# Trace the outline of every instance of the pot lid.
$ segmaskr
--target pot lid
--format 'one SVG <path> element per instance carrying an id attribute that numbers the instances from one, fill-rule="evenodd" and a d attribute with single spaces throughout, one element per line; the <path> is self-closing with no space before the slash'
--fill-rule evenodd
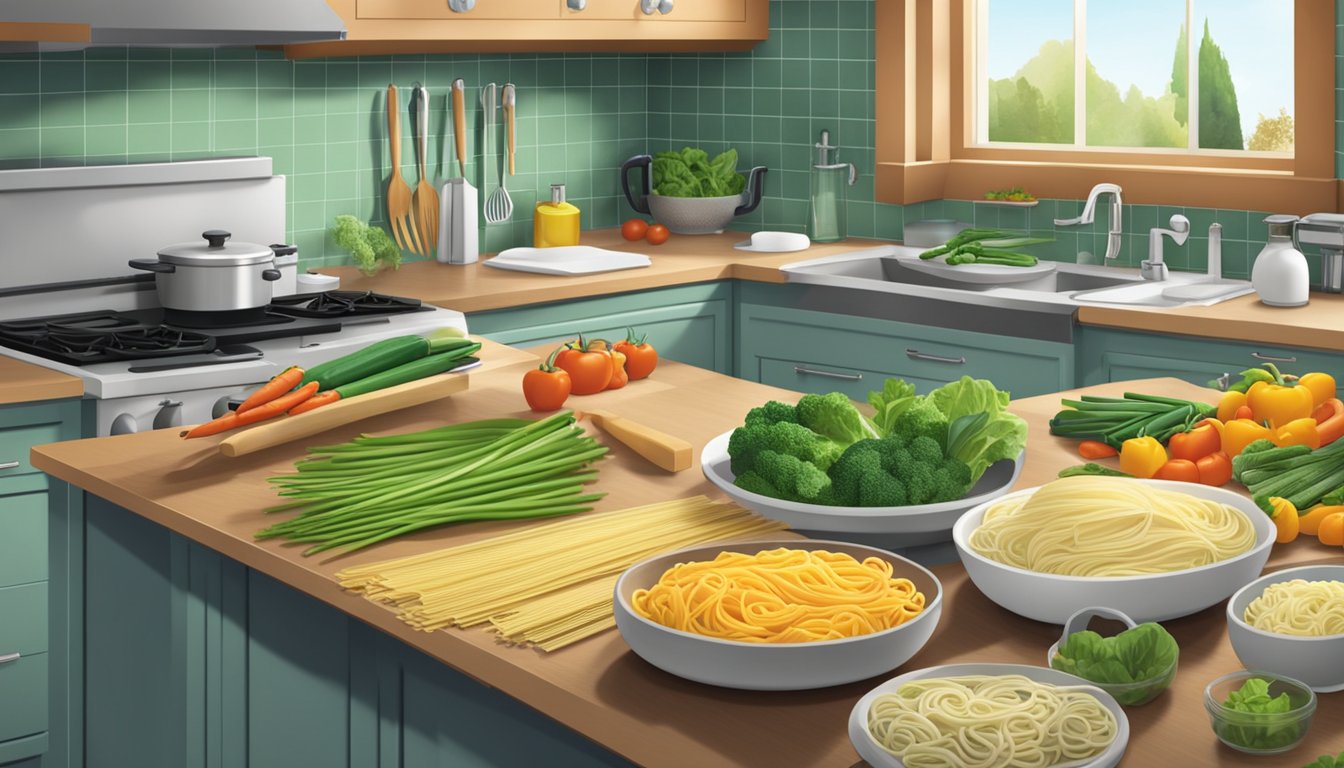
<path id="1" fill-rule="evenodd" d="M 275 255 L 271 247 L 252 243 L 241 242 L 227 243 L 232 233 L 222 230 L 209 230 L 202 233 L 203 242 L 197 241 L 174 244 L 161 249 L 158 253 L 161 262 L 178 265 L 216 267 L 249 265 L 273 262 Z"/>

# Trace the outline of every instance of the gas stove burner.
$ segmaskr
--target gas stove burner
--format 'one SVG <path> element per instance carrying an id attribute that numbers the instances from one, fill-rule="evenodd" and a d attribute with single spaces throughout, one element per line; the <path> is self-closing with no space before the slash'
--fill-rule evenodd
<path id="1" fill-rule="evenodd" d="M 302 317 L 336 317 L 377 314 L 386 314 L 421 311 L 427 310 L 419 300 L 378 294 L 370 291 L 338 291 L 304 294 L 273 298 L 269 309 L 273 312 Z"/>
<path id="2" fill-rule="evenodd" d="M 80 364 L 212 352 L 217 340 L 204 334 L 156 325 L 147 325 L 133 317 L 113 312 L 92 312 L 85 313 L 0 322 L 0 341 L 3 345 L 55 360 Z"/>

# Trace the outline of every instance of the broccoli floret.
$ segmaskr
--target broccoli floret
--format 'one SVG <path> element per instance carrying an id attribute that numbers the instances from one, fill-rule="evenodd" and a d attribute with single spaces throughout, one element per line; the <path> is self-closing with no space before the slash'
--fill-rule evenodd
<path id="1" fill-rule="evenodd" d="M 749 471 L 735 476 L 734 484 L 743 490 L 772 498 L 780 498 L 782 494 L 776 487 L 764 479 L 754 471 Z"/>
<path id="2" fill-rule="evenodd" d="M 898 477 L 906 484 L 908 503 L 914 505 L 929 503 L 933 497 L 936 489 L 933 469 L 930 465 L 916 462 L 898 468 Z M 903 476 L 899 470 L 904 470 Z"/>
<path id="3" fill-rule="evenodd" d="M 795 407 L 786 403 L 772 400 L 761 406 L 752 409 L 748 412 L 744 422 L 745 426 L 766 426 L 780 422 L 797 423 L 798 419 Z"/>
<path id="4" fill-rule="evenodd" d="M 885 474 L 879 448 L 880 440 L 865 440 L 849 445 L 829 470 L 834 496 L 843 506 L 856 506 L 859 495 L 859 486 L 862 478 L 870 474 Z"/>
<path id="5" fill-rule="evenodd" d="M 903 436 L 895 435 L 888 435 L 877 442 L 875 447 L 882 461 L 882 468 L 888 472 L 894 472 L 895 467 L 901 459 L 909 460 L 908 442 Z"/>
<path id="6" fill-rule="evenodd" d="M 846 447 L 860 440 L 880 437 L 872 425 L 857 409 L 852 401 L 842 393 L 833 392 L 825 395 L 808 394 L 801 398 L 796 408 L 798 422 L 809 429 Z"/>
<path id="7" fill-rule="evenodd" d="M 782 421 L 771 424 L 746 426 L 737 428 L 730 437 L 728 447 L 732 470 L 735 475 L 749 472 L 755 467 L 759 454 L 767 450 L 789 455 L 816 466 L 820 471 L 825 471 L 840 455 L 841 447 L 802 426 L 795 423 Z"/>
<path id="8" fill-rule="evenodd" d="M 813 465 L 803 461 L 794 456 L 767 450 L 758 454 L 754 471 L 761 479 L 779 491 L 777 498 L 813 503 L 830 488 L 831 482 L 827 474 Z"/>
<path id="9" fill-rule="evenodd" d="M 919 435 L 909 442 L 909 452 L 912 459 L 916 462 L 937 466 L 944 461 L 944 450 L 935 439 L 926 435 Z"/>
<path id="10" fill-rule="evenodd" d="M 971 486 L 971 470 L 965 463 L 955 459 L 949 458 L 940 463 L 933 473 L 933 481 L 934 489 L 931 496 L 926 503 L 934 503 L 955 500 L 965 497 Z"/>
<path id="11" fill-rule="evenodd" d="M 902 436 L 911 441 L 920 436 L 926 436 L 934 440 L 939 447 L 940 456 L 945 449 L 948 429 L 948 419 L 935 405 L 926 400 L 920 400 L 905 411 L 895 425 L 892 434 Z"/>
<path id="12" fill-rule="evenodd" d="M 905 506 L 908 502 L 907 489 L 902 482 L 887 472 L 880 471 L 867 473 L 861 478 L 859 484 L 858 505 L 867 507 Z"/>

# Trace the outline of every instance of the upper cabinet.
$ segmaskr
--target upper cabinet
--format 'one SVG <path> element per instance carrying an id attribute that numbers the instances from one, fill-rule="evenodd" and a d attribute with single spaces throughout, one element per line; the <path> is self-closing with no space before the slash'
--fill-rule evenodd
<path id="1" fill-rule="evenodd" d="M 290 58 L 410 53 L 501 52 L 641 52 L 745 50 L 768 38 L 768 0 L 475 0 L 474 5 L 467 0 L 327 0 L 347 27 L 347 40 L 289 45 L 284 48 Z"/>

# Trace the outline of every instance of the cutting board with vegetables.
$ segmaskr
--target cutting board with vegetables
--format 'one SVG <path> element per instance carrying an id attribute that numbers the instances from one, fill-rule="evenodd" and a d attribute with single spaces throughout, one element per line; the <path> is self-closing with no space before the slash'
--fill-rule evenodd
<path id="1" fill-rule="evenodd" d="M 555 275 L 576 275 L 648 267 L 652 263 L 648 256 L 579 245 L 543 248 L 521 247 L 506 250 L 482 263 L 495 268 Z"/>

